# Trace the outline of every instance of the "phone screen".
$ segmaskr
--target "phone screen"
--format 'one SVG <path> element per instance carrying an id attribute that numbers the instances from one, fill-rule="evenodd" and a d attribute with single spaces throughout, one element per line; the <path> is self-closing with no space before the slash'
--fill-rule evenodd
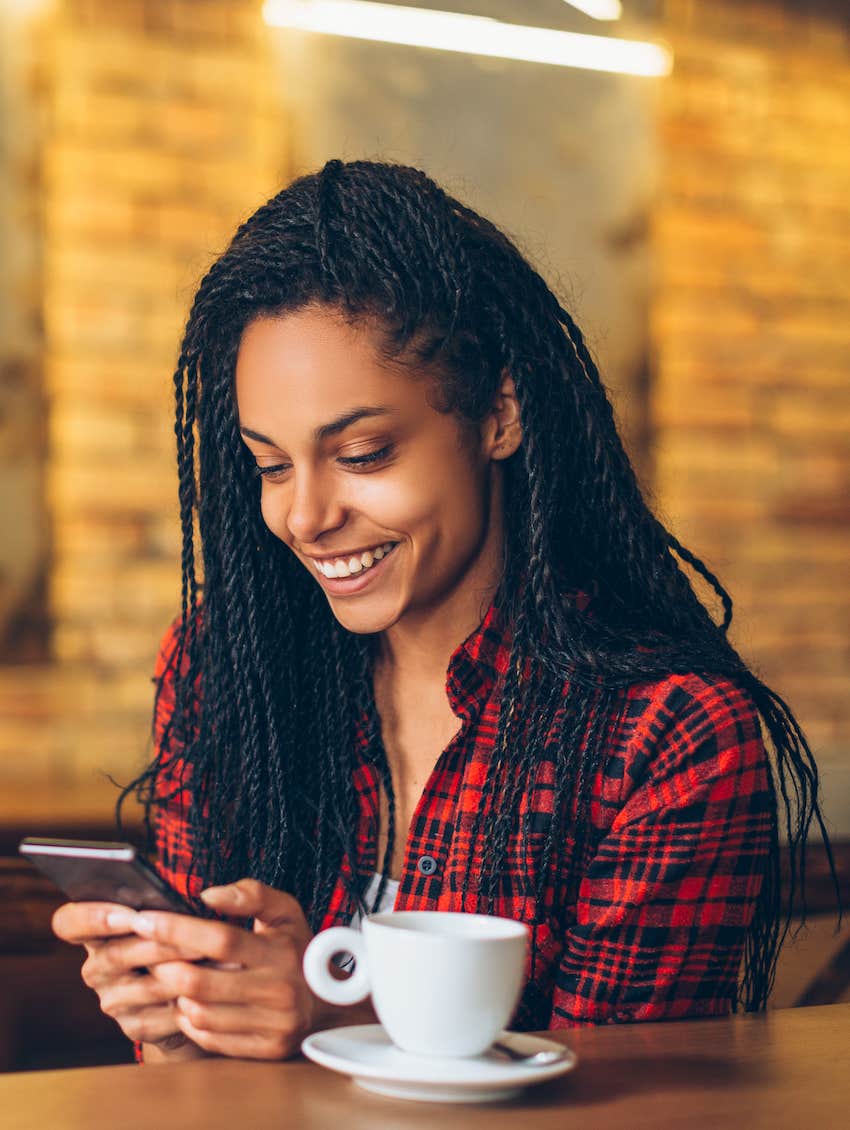
<path id="1" fill-rule="evenodd" d="M 19 844 L 19 851 L 54 882 L 73 901 L 113 902 L 139 910 L 164 910 L 195 915 L 193 908 L 146 863 L 131 844 L 100 841 L 83 841 L 28 837 Z"/>

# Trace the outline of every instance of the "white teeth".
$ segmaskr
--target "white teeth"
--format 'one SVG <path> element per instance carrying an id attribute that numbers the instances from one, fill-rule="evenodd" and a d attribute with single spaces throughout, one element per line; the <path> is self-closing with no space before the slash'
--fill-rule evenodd
<path id="1" fill-rule="evenodd" d="M 352 556 L 348 559 L 338 558 L 332 561 L 315 561 L 316 569 L 327 578 L 344 578 L 369 569 L 374 564 L 385 556 L 396 543 L 389 542 L 370 550 L 366 550 L 358 556 Z"/>

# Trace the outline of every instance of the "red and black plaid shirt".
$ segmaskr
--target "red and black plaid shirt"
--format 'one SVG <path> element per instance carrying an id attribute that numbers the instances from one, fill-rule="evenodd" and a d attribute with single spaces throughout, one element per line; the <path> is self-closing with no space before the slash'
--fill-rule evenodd
<path id="1" fill-rule="evenodd" d="M 773 810 L 759 725 L 751 701 L 728 679 L 679 674 L 631 687 L 591 790 L 592 851 L 576 877 L 552 874 L 536 930 L 536 959 L 512 1027 L 526 1029 L 726 1014 L 732 1009 L 747 929 L 766 868 Z M 477 630 L 452 654 L 447 674 L 446 694 L 462 725 L 438 758 L 415 812 L 408 833 L 396 910 L 465 911 L 461 894 L 472 825 L 496 735 L 501 691 L 509 658 L 509 635 L 494 604 Z M 516 831 L 506 853 L 507 869 L 496 913 L 532 924 L 535 916 L 536 866 L 551 811 L 555 741 L 552 762 L 543 764 L 520 808 L 544 818 L 530 823 L 528 850 L 524 854 L 522 831 Z M 183 794 L 161 808 L 157 821 L 158 862 L 164 876 L 185 895 L 189 847 Z M 375 767 L 362 757 L 354 774 L 360 805 L 357 866 L 365 876 L 378 868 L 379 778 Z M 154 737 L 158 737 L 173 706 L 173 662 L 177 632 L 174 624 L 163 640 L 155 676 L 163 678 Z M 321 928 L 345 924 L 354 910 L 341 877 Z M 566 684 L 553 727 L 561 726 L 570 709 L 571 689 Z M 572 905 L 553 908 L 555 891 L 577 890 Z"/>

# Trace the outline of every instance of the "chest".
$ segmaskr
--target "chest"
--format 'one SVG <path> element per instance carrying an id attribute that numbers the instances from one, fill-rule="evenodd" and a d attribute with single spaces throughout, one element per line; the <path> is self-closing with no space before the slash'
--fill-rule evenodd
<path id="1" fill-rule="evenodd" d="M 391 774 L 394 804 L 395 835 L 390 864 L 391 877 L 399 879 L 403 868 L 405 851 L 414 815 L 440 756 L 456 736 L 460 726 L 459 720 L 452 710 L 442 687 L 411 686 L 393 688 L 384 683 L 375 685 L 375 699 L 381 723 L 381 735 Z M 385 789 L 380 787 L 379 853 L 381 862 L 386 849 L 389 814 L 389 799 Z"/>

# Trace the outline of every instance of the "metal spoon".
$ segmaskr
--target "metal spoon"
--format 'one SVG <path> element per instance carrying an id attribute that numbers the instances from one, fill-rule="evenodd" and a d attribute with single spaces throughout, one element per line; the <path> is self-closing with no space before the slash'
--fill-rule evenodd
<path id="1" fill-rule="evenodd" d="M 512 1061 L 521 1062 L 527 1066 L 548 1066 L 563 1061 L 573 1055 L 568 1048 L 564 1047 L 542 1050 L 531 1053 L 524 1053 L 502 1040 L 494 1042 L 489 1050 L 500 1054 Z"/>

